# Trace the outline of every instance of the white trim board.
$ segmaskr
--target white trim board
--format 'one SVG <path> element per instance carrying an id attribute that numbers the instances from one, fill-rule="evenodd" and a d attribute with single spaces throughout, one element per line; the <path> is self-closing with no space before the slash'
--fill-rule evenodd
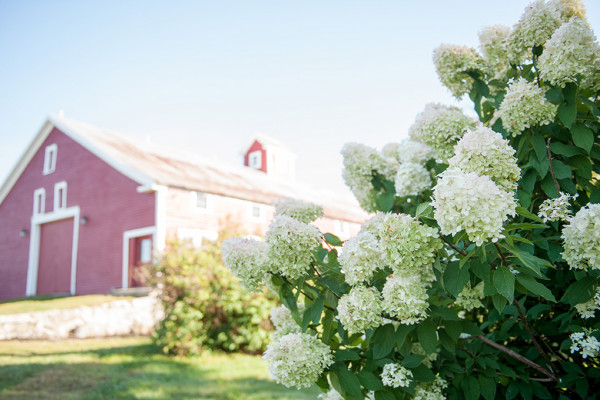
<path id="1" fill-rule="evenodd" d="M 141 228 L 125 231 L 123 233 L 122 261 L 122 288 L 127 290 L 129 282 L 129 240 L 133 238 L 151 235 L 155 238 L 156 236 L 156 230 L 154 226 L 149 227 Z M 157 245 L 153 243 L 154 247 Z"/>
<path id="2" fill-rule="evenodd" d="M 77 258 L 80 220 L 80 210 L 79 206 L 74 206 L 49 213 L 33 215 L 31 219 L 30 241 L 28 267 L 26 286 L 26 296 L 33 296 L 37 294 L 37 283 L 39 268 L 40 247 L 41 233 L 41 225 L 45 223 L 53 222 L 69 218 L 73 218 L 73 231 L 71 261 L 70 288 L 70 294 L 75 296 L 76 290 Z"/>

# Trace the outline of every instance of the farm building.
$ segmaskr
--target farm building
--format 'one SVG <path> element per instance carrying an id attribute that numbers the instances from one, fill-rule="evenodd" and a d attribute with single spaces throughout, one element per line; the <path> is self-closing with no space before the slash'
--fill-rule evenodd
<path id="1" fill-rule="evenodd" d="M 281 197 L 291 197 L 323 205 L 325 216 L 315 223 L 320 229 L 347 238 L 357 233 L 366 216 L 352 201 L 345 202 L 338 196 L 315 191 L 294 182 L 295 155 L 275 140 L 260 136 L 255 136 L 243 151 L 244 166 L 235 166 L 174 154 L 136 142 L 121 135 L 70 119 L 49 117 L 35 138 L 0 189 L 0 299 L 55 293 L 85 294 L 100 293 L 137 286 L 135 270 L 140 265 L 151 261 L 154 252 L 162 250 L 169 238 L 191 239 L 197 245 L 204 239 L 215 240 L 222 221 L 228 216 L 240 224 L 243 231 L 258 235 L 264 234 L 273 215 L 272 202 Z"/>

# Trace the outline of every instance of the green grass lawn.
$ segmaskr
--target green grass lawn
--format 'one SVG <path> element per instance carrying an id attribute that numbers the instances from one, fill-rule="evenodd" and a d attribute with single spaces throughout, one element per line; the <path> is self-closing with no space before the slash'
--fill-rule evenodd
<path id="1" fill-rule="evenodd" d="M 49 341 L 0 341 L 0 398 L 5 400 L 96 399 L 144 399 L 151 400 L 174 399 L 238 399 L 242 400 L 275 399 L 315 399 L 320 392 L 317 387 L 306 390 L 289 389 L 268 380 L 267 369 L 260 357 L 240 354 L 229 355 L 218 353 L 190 359 L 175 359 L 159 354 L 148 338 L 113 338 L 107 339 L 69 340 L 53 342 Z"/>
<path id="2" fill-rule="evenodd" d="M 126 296 L 96 295 L 75 296 L 41 296 L 21 298 L 0 302 L 0 315 L 5 314 L 28 313 L 26 312 L 41 311 L 56 309 L 73 308 L 81 306 L 91 306 L 117 300 L 131 299 L 134 297 Z"/>

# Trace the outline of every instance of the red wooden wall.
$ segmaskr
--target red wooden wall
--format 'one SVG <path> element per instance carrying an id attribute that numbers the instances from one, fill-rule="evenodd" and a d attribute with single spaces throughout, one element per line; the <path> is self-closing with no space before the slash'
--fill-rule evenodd
<path id="1" fill-rule="evenodd" d="M 67 181 L 67 207 L 79 205 L 82 217 L 87 217 L 87 223 L 79 227 L 79 239 L 76 290 L 77 294 L 103 293 L 113 288 L 121 287 L 122 269 L 122 244 L 124 231 L 155 225 L 155 195 L 151 193 L 137 193 L 136 188 L 140 185 L 117 171 L 66 135 L 55 128 L 49 135 L 0 206 L 0 300 L 25 296 L 30 234 L 22 238 L 19 234 L 22 229 L 29 231 L 33 207 L 33 191 L 42 187 L 46 190 L 45 208 L 47 213 L 53 210 L 54 183 Z M 42 172 L 46 145 L 57 143 L 57 160 L 55 172 L 45 176 Z M 42 229 L 42 242 L 44 238 L 44 229 Z"/>

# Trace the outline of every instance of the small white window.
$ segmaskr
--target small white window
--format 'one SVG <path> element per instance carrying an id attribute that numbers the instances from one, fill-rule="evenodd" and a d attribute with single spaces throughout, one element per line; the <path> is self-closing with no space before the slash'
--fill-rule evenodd
<path id="1" fill-rule="evenodd" d="M 54 184 L 54 211 L 61 209 L 65 209 L 67 202 L 67 181 L 62 181 Z"/>
<path id="2" fill-rule="evenodd" d="M 256 205 L 252 205 L 251 212 L 251 214 L 253 218 L 258 218 L 262 217 L 262 210 L 260 205 L 258 205 L 254 204 Z"/>
<path id="3" fill-rule="evenodd" d="M 195 192 L 196 198 L 195 204 L 196 208 L 205 209 L 209 208 L 208 207 L 208 197 L 206 193 L 199 192 Z"/>
<path id="4" fill-rule="evenodd" d="M 43 188 L 39 188 L 34 191 L 34 199 L 33 214 L 36 215 L 40 214 L 44 214 L 45 210 L 45 189 Z"/>
<path id="5" fill-rule="evenodd" d="M 248 158 L 248 165 L 252 168 L 258 169 L 262 168 L 262 152 L 259 150 L 249 153 Z"/>
<path id="6" fill-rule="evenodd" d="M 152 260 L 152 240 L 150 239 L 142 239 L 140 245 L 140 261 L 143 263 L 150 263 Z"/>
<path id="7" fill-rule="evenodd" d="M 45 153 L 43 173 L 45 175 L 51 174 L 55 171 L 57 158 L 57 144 L 50 144 L 45 149 Z"/>
<path id="8" fill-rule="evenodd" d="M 348 225 L 346 221 L 335 220 L 334 223 L 334 227 L 335 231 L 339 234 L 343 234 L 347 233 L 348 229 Z"/>

